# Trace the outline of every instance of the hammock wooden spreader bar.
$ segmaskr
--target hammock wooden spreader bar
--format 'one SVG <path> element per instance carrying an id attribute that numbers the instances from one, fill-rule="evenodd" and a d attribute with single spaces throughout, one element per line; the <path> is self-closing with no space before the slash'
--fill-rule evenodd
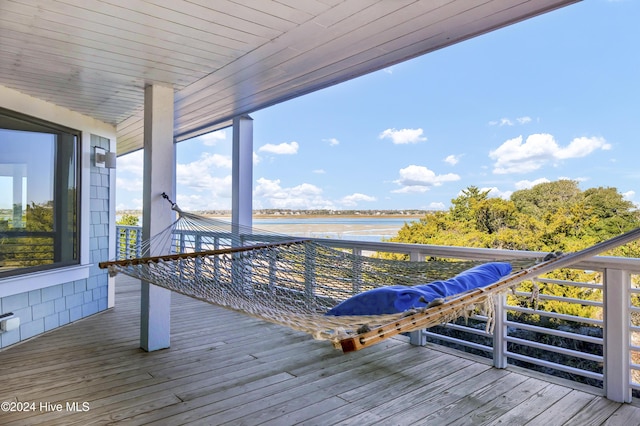
<path id="1" fill-rule="evenodd" d="M 466 293 L 459 297 L 450 300 L 441 305 L 429 308 L 424 308 L 418 311 L 391 323 L 384 324 L 369 331 L 345 338 L 339 341 L 341 349 L 345 353 L 359 350 L 372 345 L 399 334 L 417 330 L 433 325 L 434 321 L 455 315 L 466 307 L 478 302 L 490 294 L 505 290 L 518 283 L 534 277 L 560 268 L 569 266 L 592 257 L 600 253 L 633 241 L 640 238 L 640 228 L 638 228 L 613 238 L 577 252 L 561 255 L 520 271 L 502 279 L 491 285 Z"/>
<path id="2" fill-rule="evenodd" d="M 160 262 L 161 261 L 167 261 L 191 258 L 229 254 L 279 247 L 290 246 L 298 244 L 303 244 L 309 241 L 308 239 L 295 239 L 284 241 L 271 243 L 252 245 L 233 247 L 213 250 L 209 250 L 175 254 L 154 256 L 130 259 L 100 262 L 98 265 L 100 269 L 104 269 L 110 266 L 126 266 Z"/>

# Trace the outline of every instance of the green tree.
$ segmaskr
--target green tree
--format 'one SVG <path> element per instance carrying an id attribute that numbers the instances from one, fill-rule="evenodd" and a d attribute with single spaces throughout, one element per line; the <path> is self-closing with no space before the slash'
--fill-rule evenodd
<path id="1" fill-rule="evenodd" d="M 452 205 L 448 211 L 431 213 L 417 221 L 405 224 L 391 241 L 395 242 L 540 251 L 553 251 L 574 252 L 610 238 L 640 226 L 640 217 L 633 203 L 629 202 L 614 188 L 591 188 L 581 192 L 576 181 L 560 180 L 540 184 L 531 188 L 514 192 L 509 200 L 489 197 L 489 192 L 473 186 L 461 191 L 460 195 L 451 201 Z M 542 284 L 541 292 L 554 296 L 591 300 L 601 300 L 602 296 L 600 290 L 557 284 Z M 591 317 L 601 315 L 594 307 L 551 300 L 539 302 L 540 309 L 567 314 Z M 599 273 L 593 272 L 588 273 L 570 269 L 564 269 L 547 274 L 547 278 L 579 282 L 595 282 L 599 280 Z M 640 243 L 631 243 L 611 251 L 610 255 L 640 257 Z M 531 291 L 533 284 L 529 282 L 521 284 L 524 291 Z M 522 302 L 512 298 L 515 304 Z"/>
<path id="2" fill-rule="evenodd" d="M 525 214 L 533 216 L 541 216 L 543 213 L 554 212 L 559 208 L 573 203 L 579 197 L 580 191 L 577 181 L 567 180 L 558 180 L 560 181 L 541 183 L 529 189 L 520 190 L 513 193 L 510 198 L 515 204 L 518 210 Z"/>
<path id="3" fill-rule="evenodd" d="M 461 222 L 466 222 L 470 223 L 474 221 L 474 216 L 473 212 L 477 204 L 488 199 L 489 190 L 482 191 L 477 186 L 470 186 L 467 188 L 462 190 L 459 196 L 451 200 L 451 207 L 449 211 L 452 219 Z"/>
<path id="4" fill-rule="evenodd" d="M 118 225 L 133 226 L 138 226 L 139 224 L 139 218 L 137 215 L 127 214 L 123 214 L 120 219 L 116 222 Z"/>

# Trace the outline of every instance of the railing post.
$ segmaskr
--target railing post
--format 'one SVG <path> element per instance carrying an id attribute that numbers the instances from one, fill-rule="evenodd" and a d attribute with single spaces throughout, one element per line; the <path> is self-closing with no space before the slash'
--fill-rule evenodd
<path id="1" fill-rule="evenodd" d="M 411 345 L 418 346 L 422 346 L 426 345 L 427 341 L 426 329 L 420 329 L 408 333 L 409 335 L 409 341 Z"/>
<path id="2" fill-rule="evenodd" d="M 214 282 L 220 282 L 220 260 L 219 256 L 214 256 L 213 260 L 214 264 Z M 218 250 L 220 247 L 220 239 L 218 236 L 214 236 L 214 250 Z"/>
<path id="3" fill-rule="evenodd" d="M 410 344 L 416 346 L 424 346 L 427 342 L 427 337 L 424 329 L 419 329 L 409 333 Z M 409 257 L 410 255 L 410 261 L 418 262 L 419 261 L 424 261 L 425 257 L 422 253 L 413 251 L 415 252 L 410 252 Z"/>
<path id="4" fill-rule="evenodd" d="M 123 235 L 122 237 L 121 233 L 122 235 L 122 230 L 120 227 L 116 225 L 116 239 L 115 248 L 116 246 L 115 258 L 119 260 L 123 258 L 121 252 L 122 254 L 122 247 L 121 247 Z"/>
<path id="5" fill-rule="evenodd" d="M 630 340 L 629 313 L 630 297 L 629 293 L 630 283 L 630 274 L 626 271 L 615 269 L 605 269 L 603 279 L 604 299 L 604 382 L 605 396 L 609 399 L 616 402 L 631 402 L 632 398 L 630 383 Z"/>
<path id="6" fill-rule="evenodd" d="M 305 297 L 308 303 L 312 303 L 314 298 L 316 283 L 315 274 L 316 254 L 316 250 L 314 244 L 305 244 L 305 268 L 304 272 L 305 288 Z"/>
<path id="7" fill-rule="evenodd" d="M 140 228 L 136 230 L 135 235 L 135 256 L 139 258 L 140 257 L 142 257 L 142 229 Z"/>
<path id="8" fill-rule="evenodd" d="M 275 294 L 276 289 L 277 275 L 277 264 L 278 252 L 275 250 L 270 252 L 268 256 L 269 268 L 269 275 L 268 288 L 271 294 Z"/>
<path id="9" fill-rule="evenodd" d="M 493 363 L 495 368 L 506 368 L 508 364 L 507 349 L 506 339 L 508 331 L 505 325 L 506 317 L 506 294 L 498 294 L 494 299 L 494 320 L 493 343 Z"/>
<path id="10" fill-rule="evenodd" d="M 202 251 L 202 236 L 199 232 L 194 235 L 194 251 L 197 252 Z M 202 271 L 202 266 L 203 260 L 200 258 L 195 258 L 195 272 L 196 276 L 200 276 Z M 181 233 L 181 243 L 185 244 L 184 243 L 184 233 Z M 184 253 L 184 248 L 183 251 Z"/>
<path id="11" fill-rule="evenodd" d="M 353 267 L 353 275 L 352 290 L 352 294 L 358 294 L 361 292 L 362 278 L 362 262 L 358 260 L 361 255 L 362 257 L 362 250 L 359 248 L 353 248 L 352 252 L 354 256 Z"/>
<path id="12" fill-rule="evenodd" d="M 414 252 L 410 252 L 410 261 L 416 262 L 425 260 L 425 255 L 419 252 L 418 252 L 412 251 Z"/>

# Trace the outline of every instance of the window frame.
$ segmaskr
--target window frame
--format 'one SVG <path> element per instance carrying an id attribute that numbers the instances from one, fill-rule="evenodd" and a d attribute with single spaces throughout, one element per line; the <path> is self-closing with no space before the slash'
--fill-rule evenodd
<path id="1" fill-rule="evenodd" d="M 75 210 L 74 237 L 73 241 L 74 247 L 70 250 L 74 252 L 72 259 L 55 261 L 52 263 L 33 266 L 21 267 L 0 272 L 0 281 L 9 278 L 17 278 L 25 275 L 56 270 L 61 268 L 76 267 L 81 265 L 82 255 L 81 251 L 82 239 L 82 170 L 83 150 L 82 131 L 26 114 L 0 107 L 0 116 L 11 118 L 48 130 L 53 134 L 65 133 L 73 138 L 74 171 L 75 191 L 75 199 L 71 204 Z M 63 201 L 56 197 L 61 185 L 56 179 L 53 183 L 54 205 L 55 210 L 59 210 L 58 203 Z M 0 124 L 1 129 L 36 132 L 40 131 L 27 128 L 21 129 L 10 128 Z M 52 245 L 54 252 L 61 243 L 56 237 Z M 60 152 L 59 141 L 56 141 L 56 155 Z M 53 162 L 54 169 L 58 160 L 54 157 Z M 55 215 L 60 214 L 54 210 Z M 53 232 L 64 232 L 61 230 Z M 0 153 L 2 149 L 0 144 Z"/>

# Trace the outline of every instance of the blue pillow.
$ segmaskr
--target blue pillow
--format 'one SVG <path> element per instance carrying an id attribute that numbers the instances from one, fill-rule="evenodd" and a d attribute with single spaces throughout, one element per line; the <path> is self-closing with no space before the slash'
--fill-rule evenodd
<path id="1" fill-rule="evenodd" d="M 328 311 L 326 315 L 340 316 L 345 315 L 375 315 L 399 313 L 414 308 L 425 307 L 428 303 L 437 298 L 444 298 L 491 284 L 512 272 L 511 264 L 504 262 L 490 262 L 469 269 L 446 281 L 435 281 L 431 283 L 413 286 L 405 286 L 401 285 L 389 286 L 373 289 L 356 295 L 342 302 Z M 422 296 L 426 303 L 419 300 Z"/>

